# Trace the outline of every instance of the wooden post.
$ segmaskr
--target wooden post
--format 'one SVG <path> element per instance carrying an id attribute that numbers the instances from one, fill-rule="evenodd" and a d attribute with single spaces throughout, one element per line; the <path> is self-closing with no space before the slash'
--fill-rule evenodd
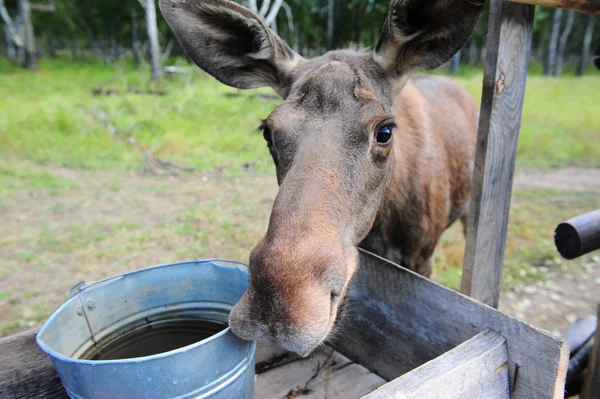
<path id="1" fill-rule="evenodd" d="M 534 6 L 495 0 L 491 0 L 487 51 L 483 87 L 470 213 L 461 292 L 494 307 L 498 305 L 513 176 L 531 45 L 533 26 Z"/>
<path id="2" fill-rule="evenodd" d="M 584 391 L 582 395 L 582 399 L 600 399 L 600 304 L 598 307 L 598 324 L 594 340 L 594 347 L 590 356 L 588 369 Z"/>

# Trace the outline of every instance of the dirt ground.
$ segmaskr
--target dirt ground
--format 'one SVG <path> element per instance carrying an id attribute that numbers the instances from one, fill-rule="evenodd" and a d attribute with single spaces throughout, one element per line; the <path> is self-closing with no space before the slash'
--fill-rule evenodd
<path id="1" fill-rule="evenodd" d="M 531 169 L 526 169 L 516 173 L 514 177 L 514 190 L 535 188 L 542 189 L 549 189 L 565 191 L 600 192 L 600 168 L 564 168 L 562 169 L 553 169 L 548 171 L 544 171 Z"/>
<path id="2" fill-rule="evenodd" d="M 597 307 L 600 302 L 600 250 L 586 257 L 582 268 L 575 268 L 566 260 L 561 261 L 558 270 L 551 273 L 545 281 L 540 281 L 518 288 L 506 293 L 501 299 L 500 310 L 536 326 L 558 335 L 564 333 L 577 318 L 596 314 Z M 550 189 L 573 192 L 589 192 L 600 193 L 600 174 L 600 169 L 588 168 L 567 168 L 548 171 L 525 170 L 514 175 L 514 190 L 535 188 L 544 189 Z M 600 209 L 600 194 L 596 206 Z"/>
<path id="3" fill-rule="evenodd" d="M 58 168 L 45 168 L 54 176 L 67 184 L 55 189 L 20 188 L 0 201 L 0 256 L 2 263 L 0 270 L 0 336 L 41 325 L 50 313 L 66 299 L 70 288 L 81 280 L 89 281 L 156 264 L 217 257 L 246 261 L 251 249 L 263 235 L 277 187 L 274 177 L 250 171 L 242 176 L 230 177 L 212 173 L 190 177 L 166 177 L 142 175 L 136 173 L 76 171 Z M 528 283 L 502 293 L 501 310 L 554 333 L 563 332 L 576 317 L 593 314 L 600 299 L 600 255 L 586 257 L 576 268 L 566 261 L 548 268 L 544 279 Z M 600 169 L 566 169 L 547 172 L 523 171 L 515 176 L 515 189 L 537 188 L 600 193 Z"/>

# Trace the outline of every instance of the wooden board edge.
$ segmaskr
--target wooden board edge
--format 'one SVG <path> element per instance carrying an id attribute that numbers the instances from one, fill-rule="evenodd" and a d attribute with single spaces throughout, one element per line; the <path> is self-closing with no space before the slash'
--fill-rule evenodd
<path id="1" fill-rule="evenodd" d="M 497 313 L 501 313 L 508 318 L 524 325 L 533 332 L 554 340 L 562 345 L 566 345 L 567 355 L 567 364 L 569 355 L 568 352 L 570 349 L 569 343 L 563 338 L 555 335 L 543 329 L 525 322 L 511 315 L 506 314 L 491 306 L 476 300 L 469 296 L 440 284 L 413 271 L 405 268 L 369 251 L 359 248 L 359 252 L 362 252 L 367 255 L 382 261 L 394 268 L 420 279 L 425 280 L 430 284 L 446 291 L 451 292 L 472 303 Z"/>
<path id="2" fill-rule="evenodd" d="M 422 389 L 427 390 L 427 395 L 437 395 L 435 388 L 441 380 L 455 375 L 463 369 L 470 367 L 476 362 L 484 362 L 491 357 L 497 356 L 493 364 L 484 364 L 487 370 L 481 369 L 481 375 L 475 375 L 469 372 L 473 384 L 477 385 L 479 380 L 475 381 L 478 377 L 485 378 L 486 373 L 491 372 L 490 376 L 494 376 L 499 373 L 503 373 L 506 382 L 504 389 L 507 399 L 509 398 L 508 355 L 506 340 L 501 335 L 491 329 L 481 332 L 472 338 L 437 358 L 426 363 L 414 370 L 380 387 L 371 393 L 364 396 L 360 399 L 403 399 L 423 394 Z M 425 379 L 419 382 L 416 387 L 410 387 L 412 378 L 422 379 L 424 374 Z M 443 386 L 444 394 L 449 394 L 453 387 Z M 461 392 L 453 392 L 453 397 L 470 393 L 469 391 Z M 489 391 L 484 386 L 484 392 Z M 407 392 L 402 389 L 407 389 L 412 392 Z M 468 384 L 467 389 L 473 387 Z M 488 369 L 491 365 L 492 370 Z"/>
<path id="3" fill-rule="evenodd" d="M 556 381 L 554 394 L 553 399 L 564 399 L 565 393 L 566 378 L 569 365 L 570 355 L 570 344 L 565 340 L 561 346 L 558 363 Z"/>
<path id="4" fill-rule="evenodd" d="M 543 387 L 543 398 L 562 397 L 565 368 L 558 363 L 565 365 L 568 358 L 569 346 L 564 339 L 509 315 L 430 280 L 383 258 L 361 249 L 359 269 L 355 277 L 349 301 L 353 302 L 352 311 L 345 316 L 349 328 L 341 331 L 340 337 L 332 345 L 347 357 L 359 363 L 390 381 L 451 350 L 485 329 L 494 329 L 506 338 L 509 351 L 508 373 L 515 398 L 533 399 L 536 387 Z M 524 337 L 532 346 L 523 347 L 523 340 L 518 337 Z M 421 346 L 410 346 L 414 336 Z M 385 332 L 397 330 L 398 334 L 389 335 Z M 543 362 L 535 357 L 535 353 L 543 357 Z M 407 317 L 415 322 L 404 323 Z M 434 326 L 435 330 L 428 330 L 428 326 Z M 429 314 L 419 316 L 420 311 Z M 422 336 L 419 329 L 424 328 Z"/>
<path id="5" fill-rule="evenodd" d="M 591 15 L 600 15 L 600 1 L 570 1 L 548 0 L 507 0 L 507 1 L 525 4 L 548 7 L 555 8 L 559 8 L 563 9 Z"/>

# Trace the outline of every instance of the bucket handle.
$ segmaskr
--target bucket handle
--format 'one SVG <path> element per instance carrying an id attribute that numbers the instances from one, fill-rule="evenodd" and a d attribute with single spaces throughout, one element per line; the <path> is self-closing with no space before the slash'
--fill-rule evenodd
<path id="1" fill-rule="evenodd" d="M 248 265 L 242 262 L 238 261 L 214 258 L 212 259 L 202 260 L 158 265 L 151 267 L 121 274 L 96 281 L 88 284 L 84 281 L 80 281 L 71 288 L 69 292 L 69 299 L 92 287 L 103 283 L 121 278 L 127 275 L 132 275 L 144 271 L 155 269 L 178 266 L 182 265 L 195 263 L 200 264 L 211 263 L 215 263 L 215 262 L 228 264 L 232 266 L 241 266 L 245 269 L 248 270 Z"/>

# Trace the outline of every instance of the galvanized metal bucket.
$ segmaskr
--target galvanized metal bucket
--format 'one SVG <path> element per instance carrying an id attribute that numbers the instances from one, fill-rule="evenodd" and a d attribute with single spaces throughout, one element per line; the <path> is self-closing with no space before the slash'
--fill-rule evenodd
<path id="1" fill-rule="evenodd" d="M 215 260 L 208 260 L 158 266 L 118 276 L 87 285 L 81 283 L 72 290 L 70 299 L 49 318 L 37 335 L 37 344 L 49 355 L 70 397 L 80 399 L 184 399 L 193 398 L 252 399 L 254 389 L 254 363 L 256 344 L 236 338 L 229 327 L 197 343 L 156 355 L 118 360 L 85 360 L 103 342 L 110 341 L 115 333 L 127 326 L 135 325 L 142 326 L 165 317 L 204 318 L 226 323 L 229 312 L 247 288 L 248 275 L 245 265 L 235 262 Z"/>

